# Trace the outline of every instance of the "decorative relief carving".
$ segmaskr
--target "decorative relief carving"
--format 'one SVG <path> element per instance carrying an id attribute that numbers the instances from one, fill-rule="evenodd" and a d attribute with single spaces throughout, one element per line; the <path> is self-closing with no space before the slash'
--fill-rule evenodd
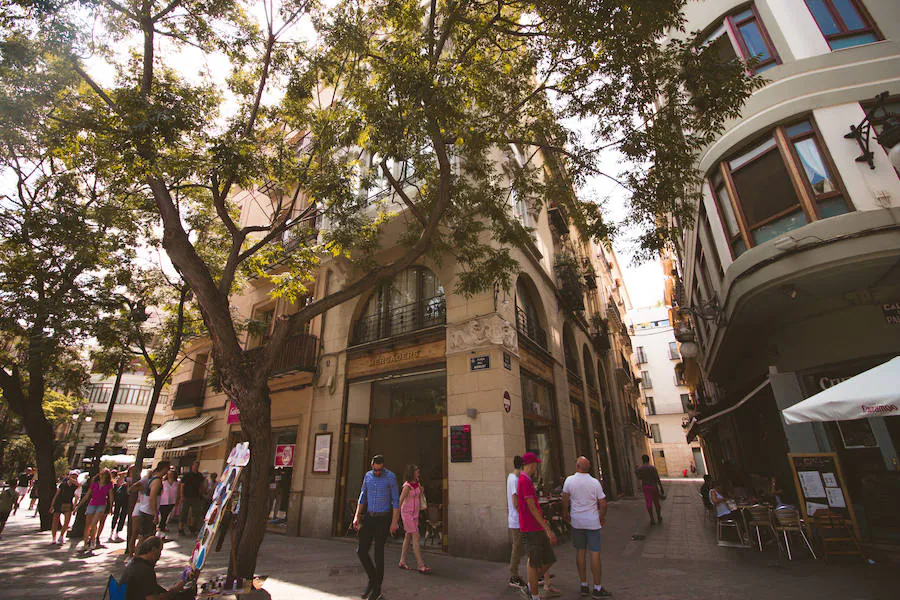
<path id="1" fill-rule="evenodd" d="M 492 313 L 472 318 L 462 323 L 448 325 L 447 338 L 447 354 L 465 352 L 489 346 L 500 346 L 513 354 L 518 355 L 517 333 L 515 327 L 496 313 Z"/>

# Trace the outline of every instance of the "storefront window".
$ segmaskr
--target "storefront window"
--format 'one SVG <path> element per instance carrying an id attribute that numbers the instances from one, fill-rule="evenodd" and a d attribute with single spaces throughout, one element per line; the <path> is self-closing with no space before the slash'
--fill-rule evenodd
<path id="1" fill-rule="evenodd" d="M 434 374 L 416 375 L 374 382 L 373 387 L 374 400 L 373 407 L 375 419 L 386 419 L 403 417 L 433 416 L 446 414 L 447 405 L 446 392 L 446 374 L 443 372 Z"/>
<path id="2" fill-rule="evenodd" d="M 297 437 L 297 427 L 289 427 L 289 428 L 273 430 L 273 446 L 274 466 L 270 477 L 268 502 L 269 512 L 269 525 L 279 528 L 286 528 L 289 505 Z"/>
<path id="3" fill-rule="evenodd" d="M 549 385 L 530 376 L 523 372 L 521 377 L 524 408 L 525 416 L 534 416 L 551 421 L 555 420 L 552 404 L 552 393 Z"/>

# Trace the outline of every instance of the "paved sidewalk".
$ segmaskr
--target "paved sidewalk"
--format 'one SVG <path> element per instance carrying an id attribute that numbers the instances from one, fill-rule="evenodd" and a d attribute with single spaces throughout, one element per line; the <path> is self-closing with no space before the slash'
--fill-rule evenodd
<path id="1" fill-rule="evenodd" d="M 625 499 L 611 504 L 603 542 L 604 584 L 621 600 L 794 599 L 884 600 L 897 598 L 900 579 L 895 565 L 827 564 L 804 557 L 789 563 L 772 549 L 763 554 L 750 550 L 717 547 L 714 529 L 704 522 L 703 509 L 696 497 L 697 483 L 677 480 L 666 483 L 668 497 L 663 504 L 664 525 L 651 527 L 641 500 Z M 121 544 L 114 544 L 90 558 L 79 558 L 70 542 L 61 548 L 51 548 L 49 533 L 37 533 L 37 520 L 22 513 L 10 519 L 0 545 L 0 599 L 101 599 L 108 574 L 118 575 L 122 571 Z M 355 555 L 352 541 L 266 536 L 259 562 L 259 572 L 269 575 L 265 588 L 275 600 L 341 600 L 357 598 L 366 581 Z M 435 574 L 428 576 L 397 570 L 399 547 L 388 547 L 384 593 L 389 600 L 417 598 L 483 600 L 518 600 L 518 596 L 506 586 L 506 565 L 428 552 L 425 558 Z M 160 584 L 170 586 L 187 563 L 191 539 L 180 538 L 166 544 L 158 569 Z M 554 583 L 564 591 L 562 598 L 579 598 L 573 548 L 566 542 L 556 551 L 559 559 Z M 227 544 L 221 553 L 211 555 L 203 577 L 224 572 L 228 554 Z"/>

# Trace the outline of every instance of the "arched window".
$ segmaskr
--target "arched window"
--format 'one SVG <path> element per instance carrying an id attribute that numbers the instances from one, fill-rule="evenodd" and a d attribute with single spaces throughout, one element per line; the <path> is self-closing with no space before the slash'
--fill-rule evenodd
<path id="1" fill-rule="evenodd" d="M 359 344 L 394 336 L 445 323 L 446 317 L 444 291 L 434 273 L 425 267 L 410 267 L 397 275 L 389 282 L 383 284 L 374 291 L 368 300 L 354 328 L 354 343 Z"/>
<path id="2" fill-rule="evenodd" d="M 571 327 L 568 323 L 565 323 L 563 329 L 563 346 L 566 368 L 570 373 L 580 379 L 580 371 L 578 363 L 578 356 L 574 339 Z"/>
<path id="3" fill-rule="evenodd" d="M 536 298 L 536 293 L 532 291 L 533 284 L 524 276 L 519 276 L 516 285 L 516 322 L 518 332 L 542 348 L 547 349 L 547 334 L 542 325 L 539 313 L 542 309 Z"/>

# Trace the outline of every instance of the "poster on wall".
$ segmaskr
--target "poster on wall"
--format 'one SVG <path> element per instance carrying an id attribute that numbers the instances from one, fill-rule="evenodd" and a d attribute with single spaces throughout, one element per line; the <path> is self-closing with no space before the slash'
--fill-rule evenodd
<path id="1" fill-rule="evenodd" d="M 313 473 L 329 473 L 330 469 L 330 457 L 332 433 L 316 433 L 315 442 Z"/>
<path id="2" fill-rule="evenodd" d="M 279 444 L 275 446 L 274 465 L 276 467 L 292 467 L 293 465 L 295 450 L 295 444 Z"/>
<path id="3" fill-rule="evenodd" d="M 226 462 L 227 466 L 222 474 L 216 487 L 202 527 L 199 533 L 191 555 L 190 564 L 196 570 L 202 569 L 223 519 L 228 505 L 237 488 L 242 470 L 249 463 L 250 453 L 248 441 L 236 445 L 232 450 Z"/>

